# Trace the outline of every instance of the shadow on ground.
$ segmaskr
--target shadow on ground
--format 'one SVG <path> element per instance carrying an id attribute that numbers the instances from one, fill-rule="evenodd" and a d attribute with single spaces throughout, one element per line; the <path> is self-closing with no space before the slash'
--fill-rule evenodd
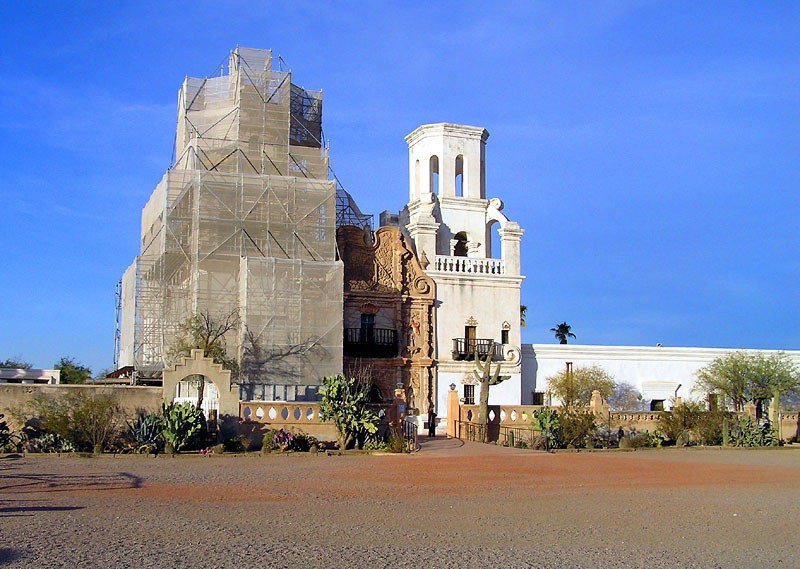
<path id="1" fill-rule="evenodd" d="M 0 547 L 0 565 L 6 564 L 16 560 L 22 557 L 22 553 L 20 551 L 10 548 Z"/>

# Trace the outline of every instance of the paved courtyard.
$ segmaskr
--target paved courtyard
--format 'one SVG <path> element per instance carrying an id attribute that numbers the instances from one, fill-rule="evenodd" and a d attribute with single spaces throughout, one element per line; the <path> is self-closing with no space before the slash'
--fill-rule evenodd
<path id="1" fill-rule="evenodd" d="M 422 451 L 413 455 L 159 457 L 75 458 L 12 455 L 0 458 L 0 567 L 193 567 L 411 567 L 428 569 L 434 567 L 800 567 L 800 500 L 800 448 L 771 450 L 667 449 L 620 452 L 541 453 L 439 439 L 421 441 Z"/>

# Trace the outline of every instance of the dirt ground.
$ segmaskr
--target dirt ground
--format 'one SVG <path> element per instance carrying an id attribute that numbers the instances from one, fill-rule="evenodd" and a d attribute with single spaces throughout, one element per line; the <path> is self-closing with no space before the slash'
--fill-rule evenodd
<path id="1" fill-rule="evenodd" d="M 676 449 L 548 454 L 440 439 L 423 442 L 422 452 L 411 455 L 292 455 L 153 458 L 137 456 L 92 458 L 12 455 L 0 458 L 0 567 L 131 567 L 140 568 L 259 567 L 511 567 L 800 567 L 800 448 L 758 450 Z"/>

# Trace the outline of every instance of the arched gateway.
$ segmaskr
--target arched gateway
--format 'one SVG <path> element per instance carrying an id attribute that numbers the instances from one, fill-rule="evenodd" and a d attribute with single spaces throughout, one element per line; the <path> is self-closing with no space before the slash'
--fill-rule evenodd
<path id="1" fill-rule="evenodd" d="M 212 358 L 204 357 L 202 349 L 192 349 L 190 357 L 184 357 L 163 371 L 163 379 L 162 396 L 167 402 L 171 402 L 175 399 L 177 386 L 181 380 L 191 376 L 203 376 L 209 382 L 213 383 L 218 392 L 218 412 L 220 417 L 230 416 L 239 417 L 239 402 L 238 389 L 231 390 L 231 372 L 223 368 L 221 364 L 214 363 Z"/>

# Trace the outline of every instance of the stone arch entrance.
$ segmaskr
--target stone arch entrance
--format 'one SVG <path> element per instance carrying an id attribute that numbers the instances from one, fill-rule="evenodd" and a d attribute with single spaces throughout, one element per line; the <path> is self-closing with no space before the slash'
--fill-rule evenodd
<path id="1" fill-rule="evenodd" d="M 192 349 L 190 357 L 184 357 L 170 367 L 165 368 L 162 375 L 163 379 L 162 396 L 166 402 L 174 402 L 178 393 L 178 386 L 181 381 L 192 376 L 203 376 L 206 381 L 206 391 L 204 395 L 204 399 L 210 395 L 209 385 L 213 385 L 217 392 L 217 408 L 220 418 L 229 417 L 239 417 L 239 403 L 238 390 L 231 390 L 231 372 L 223 368 L 220 364 L 214 363 L 212 359 L 204 356 L 202 349 Z"/>
<path id="2" fill-rule="evenodd" d="M 194 375 L 183 378 L 177 383 L 173 401 L 180 403 L 188 403 L 195 405 L 197 401 L 201 381 L 203 385 L 203 397 L 201 405 L 201 409 L 207 420 L 218 415 L 219 409 L 219 391 L 215 383 L 205 376 L 200 376 Z"/>

